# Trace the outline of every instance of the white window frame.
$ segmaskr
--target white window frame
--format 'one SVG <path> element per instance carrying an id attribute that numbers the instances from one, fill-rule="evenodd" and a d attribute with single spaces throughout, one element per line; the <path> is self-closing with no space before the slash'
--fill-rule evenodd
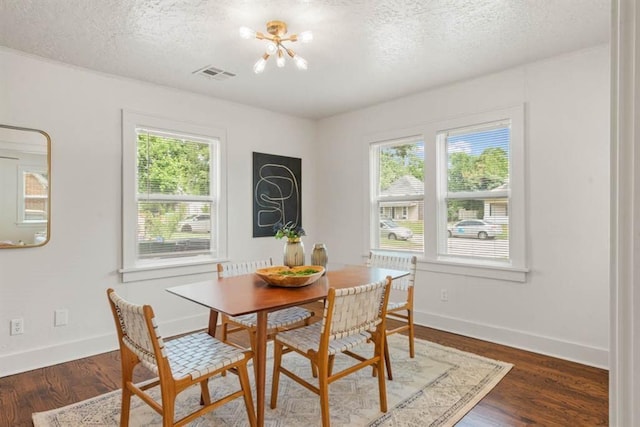
<path id="1" fill-rule="evenodd" d="M 227 211 L 226 130 L 199 124 L 184 122 L 123 110 L 122 115 L 123 183 L 122 200 L 123 218 L 123 255 L 121 272 L 123 282 L 127 282 L 177 276 L 216 272 L 216 263 L 227 258 Z M 137 202 L 137 132 L 138 128 L 147 128 L 170 134 L 180 134 L 191 135 L 204 139 L 218 140 L 213 149 L 211 174 L 212 195 L 215 199 L 214 204 L 218 206 L 218 223 L 210 229 L 217 244 L 215 257 L 211 251 L 190 256 L 144 259 L 138 259 L 137 246 L 138 211 Z"/>
<path id="2" fill-rule="evenodd" d="M 368 179 L 370 187 L 369 216 L 369 239 L 367 251 L 377 246 L 377 235 L 379 211 L 374 191 L 377 180 L 378 167 L 375 163 L 377 158 L 373 151 L 380 144 L 415 140 L 420 137 L 424 142 L 425 159 L 424 212 L 425 223 L 424 228 L 425 240 L 423 254 L 418 253 L 419 268 L 428 271 L 497 279 L 524 283 L 528 271 L 526 248 L 526 184 L 525 141 L 525 105 L 520 105 L 503 109 L 425 124 L 410 128 L 387 131 L 366 137 L 369 160 L 369 175 Z M 485 123 L 497 122 L 509 119 L 511 123 L 509 159 L 509 248 L 510 256 L 508 261 L 485 259 L 469 259 L 438 254 L 438 245 L 446 244 L 447 234 L 447 223 L 446 208 L 443 204 L 442 183 L 444 179 L 446 190 L 447 168 L 447 154 L 442 144 L 438 142 L 437 136 L 446 130 L 468 127 Z M 437 218 L 429 222 L 427 218 Z M 425 236 L 438 236 L 430 239 Z"/>

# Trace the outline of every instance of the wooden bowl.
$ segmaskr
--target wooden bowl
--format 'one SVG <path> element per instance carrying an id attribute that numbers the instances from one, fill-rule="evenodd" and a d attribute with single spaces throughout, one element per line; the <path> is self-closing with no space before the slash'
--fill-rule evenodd
<path id="1" fill-rule="evenodd" d="M 259 269 L 255 272 L 259 277 L 270 285 L 281 287 L 301 287 L 309 285 L 318 280 L 323 274 L 325 270 L 323 266 L 309 265 L 292 267 L 284 266 L 276 266 Z"/>

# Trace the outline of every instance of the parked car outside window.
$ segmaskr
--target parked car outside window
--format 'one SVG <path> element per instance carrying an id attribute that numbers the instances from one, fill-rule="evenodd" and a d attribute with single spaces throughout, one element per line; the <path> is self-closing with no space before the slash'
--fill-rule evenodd
<path id="1" fill-rule="evenodd" d="M 492 239 L 502 234 L 502 225 L 492 223 L 488 221 L 476 219 L 464 220 L 458 222 L 453 225 L 448 227 L 448 237 L 466 237 L 482 239 Z"/>
<path id="2" fill-rule="evenodd" d="M 409 228 L 403 227 L 398 224 L 392 220 L 388 219 L 381 219 L 380 222 L 380 232 L 382 237 L 385 237 L 391 240 L 408 240 L 413 236 L 413 232 Z"/>
<path id="3" fill-rule="evenodd" d="M 177 227 L 179 231 L 184 232 L 195 232 L 210 233 L 211 225 L 210 214 L 200 214 L 196 215 L 192 215 L 188 217 L 184 220 L 179 222 Z"/>

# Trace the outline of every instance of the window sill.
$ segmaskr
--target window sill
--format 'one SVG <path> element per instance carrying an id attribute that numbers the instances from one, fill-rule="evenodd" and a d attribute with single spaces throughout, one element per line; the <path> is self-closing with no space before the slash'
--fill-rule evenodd
<path id="1" fill-rule="evenodd" d="M 118 271 L 122 274 L 122 279 L 123 283 L 190 275 L 206 273 L 212 273 L 217 271 L 217 263 L 221 261 L 212 257 L 199 256 L 188 260 L 184 260 L 144 261 L 135 266 L 123 268 Z"/>
<path id="2" fill-rule="evenodd" d="M 434 272 L 484 278 L 515 282 L 526 282 L 528 270 L 527 268 L 520 268 L 507 265 L 480 263 L 474 263 L 467 261 L 463 262 L 446 259 L 432 260 L 418 259 L 418 265 L 420 270 Z"/>
<path id="3" fill-rule="evenodd" d="M 418 270 L 424 271 L 483 278 L 514 282 L 525 282 L 527 278 L 528 268 L 521 268 L 502 263 L 487 261 L 463 260 L 442 256 L 436 260 L 428 259 L 419 256 L 418 252 L 396 251 L 381 249 L 372 249 L 372 251 L 377 253 L 400 254 L 413 254 L 418 256 L 417 263 Z M 367 258 L 368 254 L 362 258 Z"/>

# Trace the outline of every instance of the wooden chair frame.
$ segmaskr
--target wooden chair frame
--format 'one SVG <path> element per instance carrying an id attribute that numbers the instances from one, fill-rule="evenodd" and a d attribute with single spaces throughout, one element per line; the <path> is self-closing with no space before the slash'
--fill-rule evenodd
<path id="1" fill-rule="evenodd" d="M 274 365 L 270 408 L 276 409 L 280 372 L 321 397 L 320 398 L 323 427 L 330 427 L 330 419 L 328 388 L 331 383 L 368 366 L 373 366 L 375 371 L 384 372 L 384 366 L 386 338 L 385 332 L 386 326 L 385 320 L 391 282 L 391 277 L 387 277 L 384 281 L 363 286 L 380 286 L 384 287 L 376 322 L 379 322 L 373 331 L 369 329 L 370 337 L 363 342 L 371 342 L 375 345 L 372 358 L 366 358 L 349 350 L 343 350 L 342 353 L 359 361 L 360 362 L 333 374 L 333 366 L 335 355 L 330 353 L 330 344 L 338 339 L 362 333 L 355 329 L 335 332 L 331 330 L 335 311 L 336 295 L 336 289 L 330 287 L 325 304 L 324 317 L 317 350 L 313 349 L 303 349 L 289 346 L 279 340 L 281 335 L 276 336 L 274 343 Z M 290 351 L 294 351 L 312 362 L 312 369 L 317 372 L 318 386 L 313 385 L 282 366 L 282 355 Z M 377 375 L 378 379 L 380 406 L 381 412 L 387 412 L 387 404 L 386 387 L 384 375 Z M 340 337 L 331 339 L 334 333 Z"/>
<path id="2" fill-rule="evenodd" d="M 130 404 L 132 395 L 136 395 L 162 416 L 163 422 L 163 427 L 176 426 L 182 426 L 207 413 L 239 397 L 243 397 L 247 411 L 249 422 L 252 427 L 256 426 L 256 418 L 248 376 L 247 363 L 252 356 L 252 352 L 246 351 L 243 358 L 235 362 L 202 374 L 193 378 L 191 375 L 175 378 L 166 353 L 163 349 L 164 345 L 161 337 L 156 334 L 155 316 L 152 307 L 148 305 L 136 306 L 141 308 L 148 337 L 152 344 L 153 350 L 144 361 L 125 343 L 125 336 L 128 341 L 133 341 L 126 332 L 128 327 L 121 312 L 121 308 L 112 300 L 113 289 L 108 289 L 107 294 L 117 331 L 121 357 L 122 373 L 122 397 L 120 426 L 125 427 L 129 425 Z M 227 370 L 238 375 L 241 389 L 212 402 L 208 386 L 208 379 Z M 178 394 L 195 384 L 200 384 L 202 408 L 175 421 L 175 401 Z M 133 383 L 133 376 L 134 368 L 140 364 L 147 366 L 155 360 L 155 367 L 158 375 L 158 379 L 140 386 Z M 161 404 L 159 404 L 145 391 L 158 385 L 160 386 L 161 394 Z M 134 343 L 138 351 L 147 352 L 144 346 L 140 346 Z"/>
<path id="3" fill-rule="evenodd" d="M 403 292 L 407 295 L 405 301 L 401 303 L 392 303 L 393 307 L 387 307 L 387 318 L 404 322 L 406 323 L 391 329 L 387 329 L 386 334 L 388 336 L 397 333 L 408 331 L 409 349 L 410 358 L 415 358 L 415 339 L 414 316 L 414 289 L 417 264 L 417 256 L 387 255 L 377 254 L 370 251 L 367 265 L 373 267 L 396 269 L 404 269 L 407 264 L 409 268 L 409 274 L 406 287 L 396 285 L 395 279 L 392 283 L 392 291 L 398 291 Z M 389 358 L 388 346 L 385 346 L 386 354 L 385 361 L 388 379 L 393 380 L 390 356 Z"/>

